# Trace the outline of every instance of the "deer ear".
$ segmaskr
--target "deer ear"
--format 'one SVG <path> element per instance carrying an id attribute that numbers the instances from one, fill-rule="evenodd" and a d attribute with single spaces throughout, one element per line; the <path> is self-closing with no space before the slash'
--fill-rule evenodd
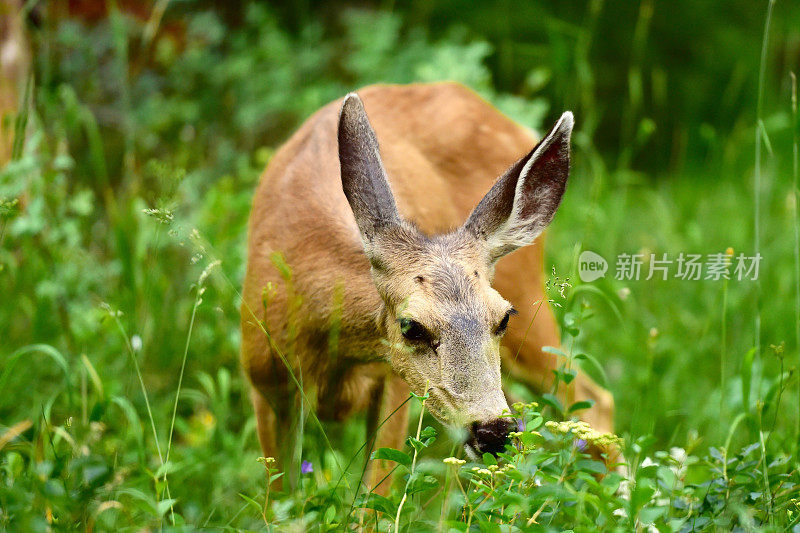
<path id="1" fill-rule="evenodd" d="M 570 157 L 570 138 L 574 122 L 572 112 L 565 112 L 545 138 L 527 155 L 510 167 L 498 180 L 469 216 L 464 228 L 485 241 L 490 262 L 493 263 L 503 256 L 523 246 L 531 244 L 552 220 L 564 192 L 569 173 Z"/>
<path id="2" fill-rule="evenodd" d="M 368 119 L 361 99 L 353 92 L 345 97 L 339 117 L 338 130 L 338 149 L 341 172 L 342 187 L 353 212 L 363 240 L 367 243 L 371 242 L 381 230 L 399 223 L 399 214 L 381 160 L 376 135 Z"/>

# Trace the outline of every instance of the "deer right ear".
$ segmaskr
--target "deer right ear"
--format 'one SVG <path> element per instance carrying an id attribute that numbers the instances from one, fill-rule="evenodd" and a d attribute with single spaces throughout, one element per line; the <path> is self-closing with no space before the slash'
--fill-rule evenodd
<path id="1" fill-rule="evenodd" d="M 372 242 L 378 232 L 399 222 L 399 214 L 381 160 L 376 135 L 368 119 L 361 99 L 353 92 L 345 97 L 339 117 L 338 130 L 338 149 L 341 172 L 342 188 L 351 208 L 365 244 Z"/>
<path id="2" fill-rule="evenodd" d="M 570 159 L 570 138 L 574 122 L 572 113 L 565 112 L 547 135 L 533 150 L 510 167 L 498 180 L 473 211 L 463 227 L 485 242 L 489 262 L 493 263 L 503 256 L 523 246 L 531 244 L 552 220 L 564 192 L 569 173 Z"/>

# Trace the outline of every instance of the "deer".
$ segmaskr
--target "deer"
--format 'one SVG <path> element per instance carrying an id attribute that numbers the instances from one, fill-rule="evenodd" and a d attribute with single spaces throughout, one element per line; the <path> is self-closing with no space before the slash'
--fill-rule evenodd
<path id="1" fill-rule="evenodd" d="M 241 310 L 241 364 L 249 381 L 262 451 L 287 469 L 289 483 L 298 476 L 298 418 L 313 409 L 319 420 L 336 422 L 363 412 L 373 447 L 402 448 L 408 432 L 408 394 L 427 395 L 424 408 L 443 424 L 464 429 L 466 453 L 471 456 L 502 451 L 514 424 L 502 386 L 501 361 L 508 375 L 539 392 L 550 390 L 559 361 L 542 347 L 559 345 L 558 327 L 545 293 L 543 233 L 553 218 L 565 191 L 570 168 L 570 139 L 575 119 L 566 111 L 538 143 L 532 131 L 512 121 L 470 89 L 451 81 L 426 84 L 368 86 L 320 109 L 273 155 L 257 187 L 249 222 L 248 255 Z M 572 400 L 594 400 L 583 419 L 599 431 L 612 431 L 613 400 L 609 392 L 580 372 L 567 389 L 560 387 L 559 394 Z M 374 487 L 389 466 L 377 460 L 369 481 Z M 387 482 L 376 489 L 385 493 Z"/>

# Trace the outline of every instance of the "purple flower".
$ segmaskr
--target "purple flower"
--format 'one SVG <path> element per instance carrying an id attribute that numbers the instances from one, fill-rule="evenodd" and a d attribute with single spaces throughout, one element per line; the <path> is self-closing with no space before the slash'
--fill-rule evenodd
<path id="1" fill-rule="evenodd" d="M 587 447 L 587 441 L 579 438 L 574 440 L 573 444 L 579 451 L 583 452 Z"/>
<path id="2" fill-rule="evenodd" d="M 306 460 L 303 460 L 301 466 L 301 473 L 304 474 L 308 474 L 314 472 L 312 463 Z"/>

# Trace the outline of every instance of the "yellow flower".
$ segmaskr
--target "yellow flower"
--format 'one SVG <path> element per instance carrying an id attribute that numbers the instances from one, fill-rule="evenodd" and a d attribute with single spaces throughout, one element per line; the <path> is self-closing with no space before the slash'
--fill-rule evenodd
<path id="1" fill-rule="evenodd" d="M 621 443 L 621 439 L 616 435 L 609 433 L 602 433 L 594 429 L 586 422 L 569 420 L 560 422 L 548 421 L 545 425 L 550 431 L 565 435 L 571 433 L 577 438 L 592 444 L 605 447 Z"/>
<path id="2" fill-rule="evenodd" d="M 454 465 L 456 466 L 465 464 L 467 462 L 464 460 L 453 457 L 449 457 L 442 460 L 445 464 Z"/>

